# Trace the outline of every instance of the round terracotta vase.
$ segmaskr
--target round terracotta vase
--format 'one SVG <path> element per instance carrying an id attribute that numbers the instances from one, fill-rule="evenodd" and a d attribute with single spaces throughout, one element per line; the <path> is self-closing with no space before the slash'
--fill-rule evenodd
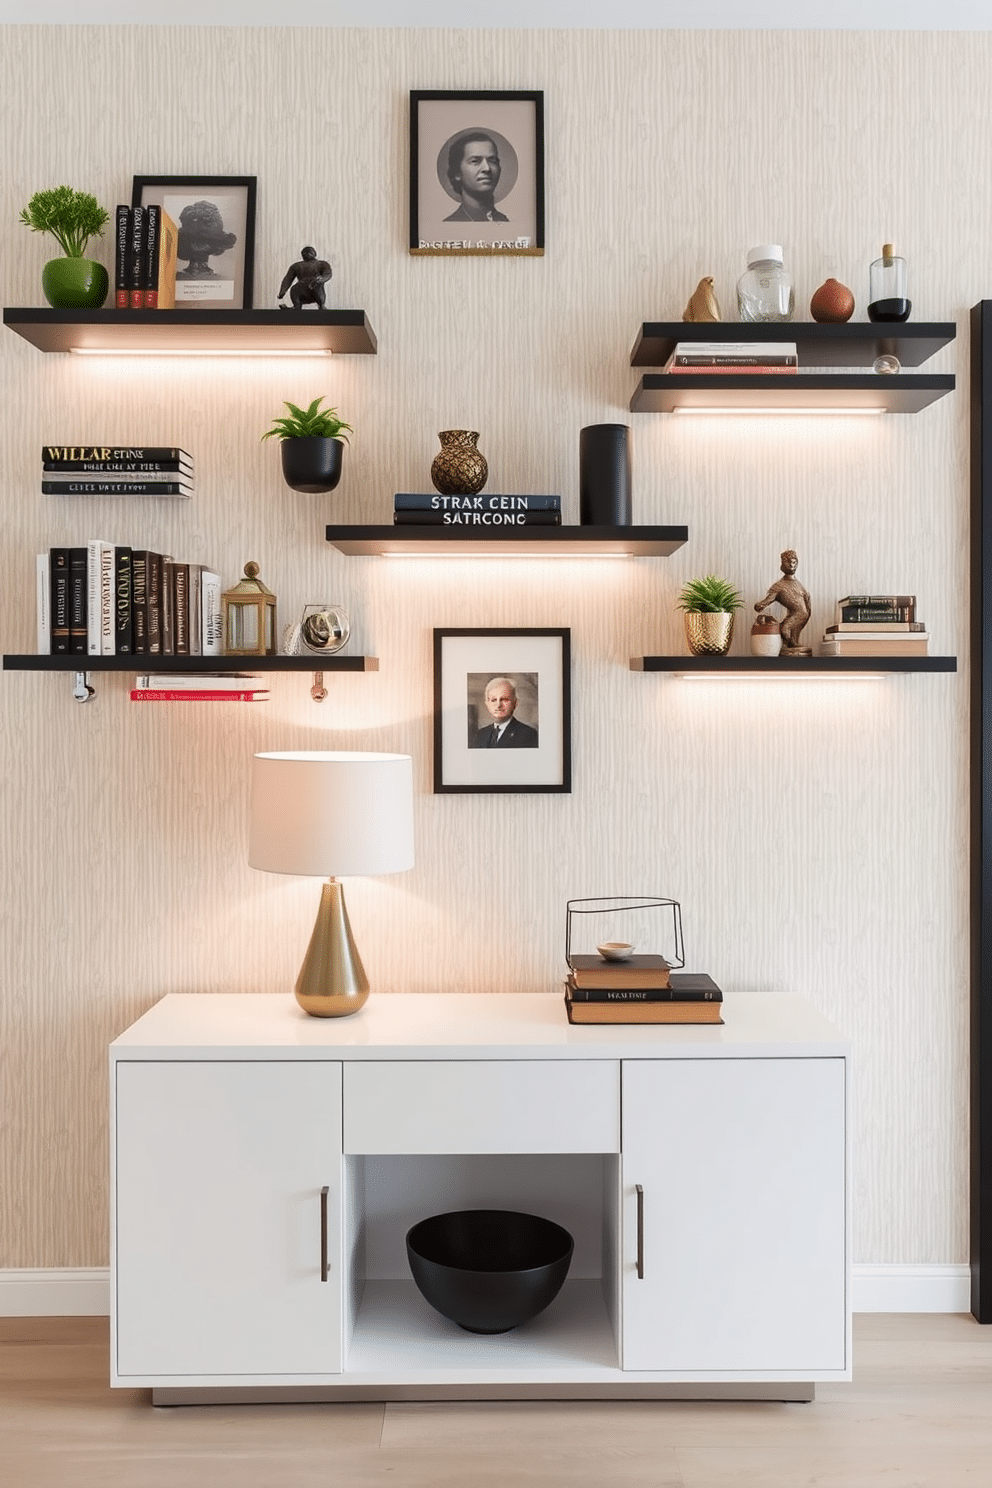
<path id="1" fill-rule="evenodd" d="M 332 491 L 338 485 L 342 470 L 342 442 L 337 438 L 321 436 L 287 438 L 281 441 L 281 456 L 284 479 L 291 488 L 304 493 L 319 494 Z"/>
<path id="2" fill-rule="evenodd" d="M 442 447 L 431 464 L 431 479 L 436 489 L 443 495 L 475 494 L 481 491 L 485 485 L 488 477 L 487 461 L 475 444 L 479 436 L 477 431 L 457 430 L 447 430 L 438 433 Z"/>
<path id="3" fill-rule="evenodd" d="M 42 273 L 42 287 L 49 304 L 54 308 L 100 308 L 106 300 L 109 290 L 109 278 L 107 270 L 102 264 L 88 259 L 63 257 L 47 262 Z"/>
<path id="4" fill-rule="evenodd" d="M 706 612 L 686 611 L 683 616 L 687 642 L 691 655 L 727 655 L 732 641 L 734 626 L 734 612 Z"/>

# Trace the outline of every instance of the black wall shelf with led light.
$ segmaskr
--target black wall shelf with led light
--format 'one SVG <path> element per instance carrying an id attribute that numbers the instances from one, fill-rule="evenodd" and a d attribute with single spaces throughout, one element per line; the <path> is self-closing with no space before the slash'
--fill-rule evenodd
<path id="1" fill-rule="evenodd" d="M 687 526 L 610 527 L 588 526 L 507 526 L 466 530 L 464 526 L 404 525 L 364 526 L 327 526 L 325 539 L 342 553 L 349 556 L 470 557 L 648 557 L 669 555 L 688 542 Z"/>
<path id="2" fill-rule="evenodd" d="M 82 352 L 112 354 L 302 354 L 323 353 L 376 355 L 377 339 L 364 310 L 335 309 L 306 311 L 274 310 L 61 310 L 37 308 L 5 308 L 3 314 L 4 324 L 44 353 Z"/>
<path id="3" fill-rule="evenodd" d="M 630 658 L 630 670 L 695 676 L 704 675 L 787 679 L 803 677 L 893 673 L 952 673 L 957 671 L 957 659 L 952 656 L 874 656 L 840 657 L 818 656 L 804 658 L 704 656 L 643 656 Z"/>
<path id="4" fill-rule="evenodd" d="M 645 373 L 630 401 L 631 412 L 749 412 L 791 411 L 916 413 L 954 390 L 956 378 L 949 374 L 919 373 L 876 374 L 870 370 L 878 355 L 896 355 L 903 367 L 918 367 L 955 339 L 956 328 L 953 322 L 882 325 L 861 322 L 830 325 L 811 323 L 718 323 L 644 322 L 631 353 L 631 366 L 662 368 L 680 341 L 740 342 L 795 341 L 800 369 L 795 373 Z"/>

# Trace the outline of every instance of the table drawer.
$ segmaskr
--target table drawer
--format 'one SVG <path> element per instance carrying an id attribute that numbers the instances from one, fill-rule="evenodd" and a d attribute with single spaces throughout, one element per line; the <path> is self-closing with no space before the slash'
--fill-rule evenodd
<path id="1" fill-rule="evenodd" d="M 618 1061 L 463 1061 L 346 1062 L 344 1070 L 344 1149 L 346 1153 L 603 1153 L 620 1151 L 620 1092 Z"/>

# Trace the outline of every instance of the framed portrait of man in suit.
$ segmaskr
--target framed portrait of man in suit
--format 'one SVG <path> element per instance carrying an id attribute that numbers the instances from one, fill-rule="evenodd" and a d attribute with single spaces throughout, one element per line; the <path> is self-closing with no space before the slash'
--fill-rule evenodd
<path id="1" fill-rule="evenodd" d="M 410 93 L 410 253 L 420 255 L 544 255 L 544 148 L 543 91 L 422 91 Z"/>
<path id="2" fill-rule="evenodd" d="M 566 629 L 434 629 L 434 793 L 568 793 L 571 789 L 570 729 L 570 632 Z"/>

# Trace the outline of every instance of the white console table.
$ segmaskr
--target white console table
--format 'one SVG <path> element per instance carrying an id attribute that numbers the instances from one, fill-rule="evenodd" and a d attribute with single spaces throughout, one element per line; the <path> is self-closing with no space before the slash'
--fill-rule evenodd
<path id="1" fill-rule="evenodd" d="M 560 995 L 379 994 L 351 1019 L 312 1020 L 285 995 L 173 994 L 159 1002 L 111 1045 L 112 1159 L 112 1385 L 152 1387 L 154 1401 L 662 1396 L 811 1399 L 815 1381 L 851 1379 L 848 1189 L 848 1042 L 801 998 L 760 994 L 727 997 L 723 1026 L 569 1026 Z M 433 1312 L 410 1278 L 404 1250 L 407 1228 L 426 1215 L 464 1207 L 506 1207 L 542 1214 L 568 1228 L 576 1240 L 572 1268 L 561 1294 L 539 1318 L 505 1335 L 471 1336 Z M 638 1185 L 643 1236 L 638 1256 Z"/>

